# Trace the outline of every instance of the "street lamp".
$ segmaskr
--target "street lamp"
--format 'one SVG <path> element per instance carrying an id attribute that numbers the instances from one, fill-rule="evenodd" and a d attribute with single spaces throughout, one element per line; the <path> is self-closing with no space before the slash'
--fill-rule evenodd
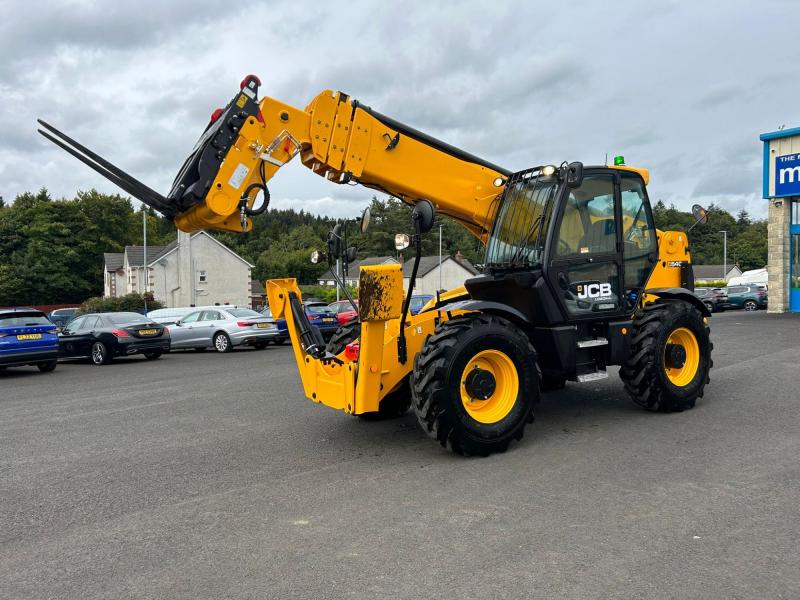
<path id="1" fill-rule="evenodd" d="M 730 233 L 726 230 L 721 230 L 717 233 L 722 233 L 724 236 L 724 250 L 723 269 L 724 267 L 723 275 L 723 279 L 727 282 L 726 278 L 727 272 L 727 234 Z"/>

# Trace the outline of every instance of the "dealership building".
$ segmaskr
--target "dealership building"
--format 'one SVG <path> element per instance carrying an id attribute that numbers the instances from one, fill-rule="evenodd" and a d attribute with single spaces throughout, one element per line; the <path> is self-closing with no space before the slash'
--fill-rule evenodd
<path id="1" fill-rule="evenodd" d="M 763 143 L 763 197 L 768 200 L 768 262 L 769 312 L 800 312 L 800 128 L 792 128 L 762 134 L 760 138 Z"/>

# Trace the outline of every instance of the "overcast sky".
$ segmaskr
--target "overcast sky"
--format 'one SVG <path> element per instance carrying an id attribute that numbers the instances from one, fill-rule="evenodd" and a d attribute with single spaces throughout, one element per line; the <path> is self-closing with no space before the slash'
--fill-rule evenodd
<path id="1" fill-rule="evenodd" d="M 734 213 L 744 207 L 755 216 L 766 216 L 766 203 L 761 198 L 761 132 L 800 125 L 797 25 L 800 20 L 800 2 L 793 0 L 509 3 L 501 0 L 469 2 L 233 2 L 186 0 L 156 2 L 0 0 L 0 193 L 6 200 L 46 185 L 53 195 L 72 197 L 78 189 L 117 190 L 111 184 L 36 134 L 36 118 L 41 116 L 164 194 L 214 108 L 226 104 L 247 72 L 261 76 L 261 93 L 302 107 L 323 88 L 340 89 L 377 110 L 511 170 L 572 159 L 594 164 L 623 153 L 628 163 L 651 168 L 650 196 L 681 207 L 716 202 Z M 300 163 L 284 168 L 270 184 L 274 205 L 339 216 L 354 216 L 374 193 L 366 188 L 335 185 L 309 173 Z"/>

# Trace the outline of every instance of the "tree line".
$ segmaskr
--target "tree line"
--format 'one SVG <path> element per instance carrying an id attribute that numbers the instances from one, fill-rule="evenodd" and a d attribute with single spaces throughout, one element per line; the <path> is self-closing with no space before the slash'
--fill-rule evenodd
<path id="1" fill-rule="evenodd" d="M 142 245 L 142 211 L 135 209 L 129 198 L 115 194 L 103 194 L 93 190 L 79 193 L 72 199 L 53 199 L 44 187 L 38 193 L 22 193 L 11 204 L 0 201 L 0 306 L 60 303 L 79 303 L 90 297 L 101 295 L 103 287 L 103 252 L 122 252 L 125 245 Z M 260 280 L 281 277 L 296 277 L 303 284 L 314 283 L 327 268 L 327 263 L 312 264 L 309 259 L 312 250 L 325 250 L 327 232 L 337 223 L 335 219 L 292 209 L 274 210 L 256 216 L 253 230 L 247 234 L 214 233 L 217 238 L 254 265 L 253 278 Z M 751 219 L 745 210 L 735 217 L 720 207 L 712 205 L 709 209 L 709 223 L 695 226 L 690 235 L 693 261 L 698 264 L 721 264 L 723 260 L 723 229 L 728 231 L 728 264 L 738 263 L 743 270 L 763 267 L 767 260 L 767 221 Z M 351 219 L 347 225 L 348 245 L 357 246 L 359 259 L 369 256 L 391 256 L 403 258 L 394 248 L 395 233 L 411 233 L 410 207 L 395 198 L 381 199 L 373 198 L 371 202 L 371 224 L 365 235 L 359 231 L 357 219 Z M 442 229 L 442 253 L 451 256 L 458 251 L 475 265 L 483 262 L 483 246 L 453 219 L 437 217 L 433 229 L 424 239 L 423 250 L 426 255 L 438 254 L 440 224 Z M 661 229 L 687 230 L 694 222 L 691 214 L 658 201 L 653 208 L 656 225 Z M 175 239 L 175 225 L 146 208 L 148 245 L 165 245 Z M 407 249 L 406 258 L 412 257 L 412 249 Z"/>

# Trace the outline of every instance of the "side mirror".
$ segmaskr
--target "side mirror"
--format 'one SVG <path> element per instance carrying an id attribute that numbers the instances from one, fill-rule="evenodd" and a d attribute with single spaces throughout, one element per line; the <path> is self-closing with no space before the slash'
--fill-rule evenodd
<path id="1" fill-rule="evenodd" d="M 583 179 L 583 163 L 577 161 L 568 164 L 568 165 L 561 167 L 560 177 L 566 182 L 567 187 L 572 188 L 577 188 L 581 186 Z"/>
<path id="2" fill-rule="evenodd" d="M 414 207 L 412 214 L 412 222 L 414 223 L 418 233 L 423 234 L 429 232 L 433 225 L 435 214 L 435 210 L 433 204 L 427 200 L 420 200 Z"/>
<path id="3" fill-rule="evenodd" d="M 341 237 L 342 227 L 341 223 L 337 223 L 334 227 L 332 231 L 329 232 L 327 241 L 328 243 L 329 257 L 336 258 L 340 256 L 342 248 L 341 249 L 342 244 Z"/>
<path id="4" fill-rule="evenodd" d="M 704 224 L 708 223 L 708 213 L 706 209 L 699 204 L 695 204 L 692 208 L 692 214 L 697 223 Z"/>
<path id="5" fill-rule="evenodd" d="M 370 221 L 371 214 L 371 210 L 368 205 L 363 211 L 361 217 L 359 227 L 362 234 L 366 232 L 368 228 Z"/>
<path id="6" fill-rule="evenodd" d="M 405 250 L 410 244 L 410 235 L 403 233 L 399 233 L 395 235 L 395 247 L 397 251 Z"/>
<path id="7" fill-rule="evenodd" d="M 357 254 L 357 250 L 354 246 L 347 249 L 345 255 L 346 261 L 349 263 L 355 262 Z"/>

